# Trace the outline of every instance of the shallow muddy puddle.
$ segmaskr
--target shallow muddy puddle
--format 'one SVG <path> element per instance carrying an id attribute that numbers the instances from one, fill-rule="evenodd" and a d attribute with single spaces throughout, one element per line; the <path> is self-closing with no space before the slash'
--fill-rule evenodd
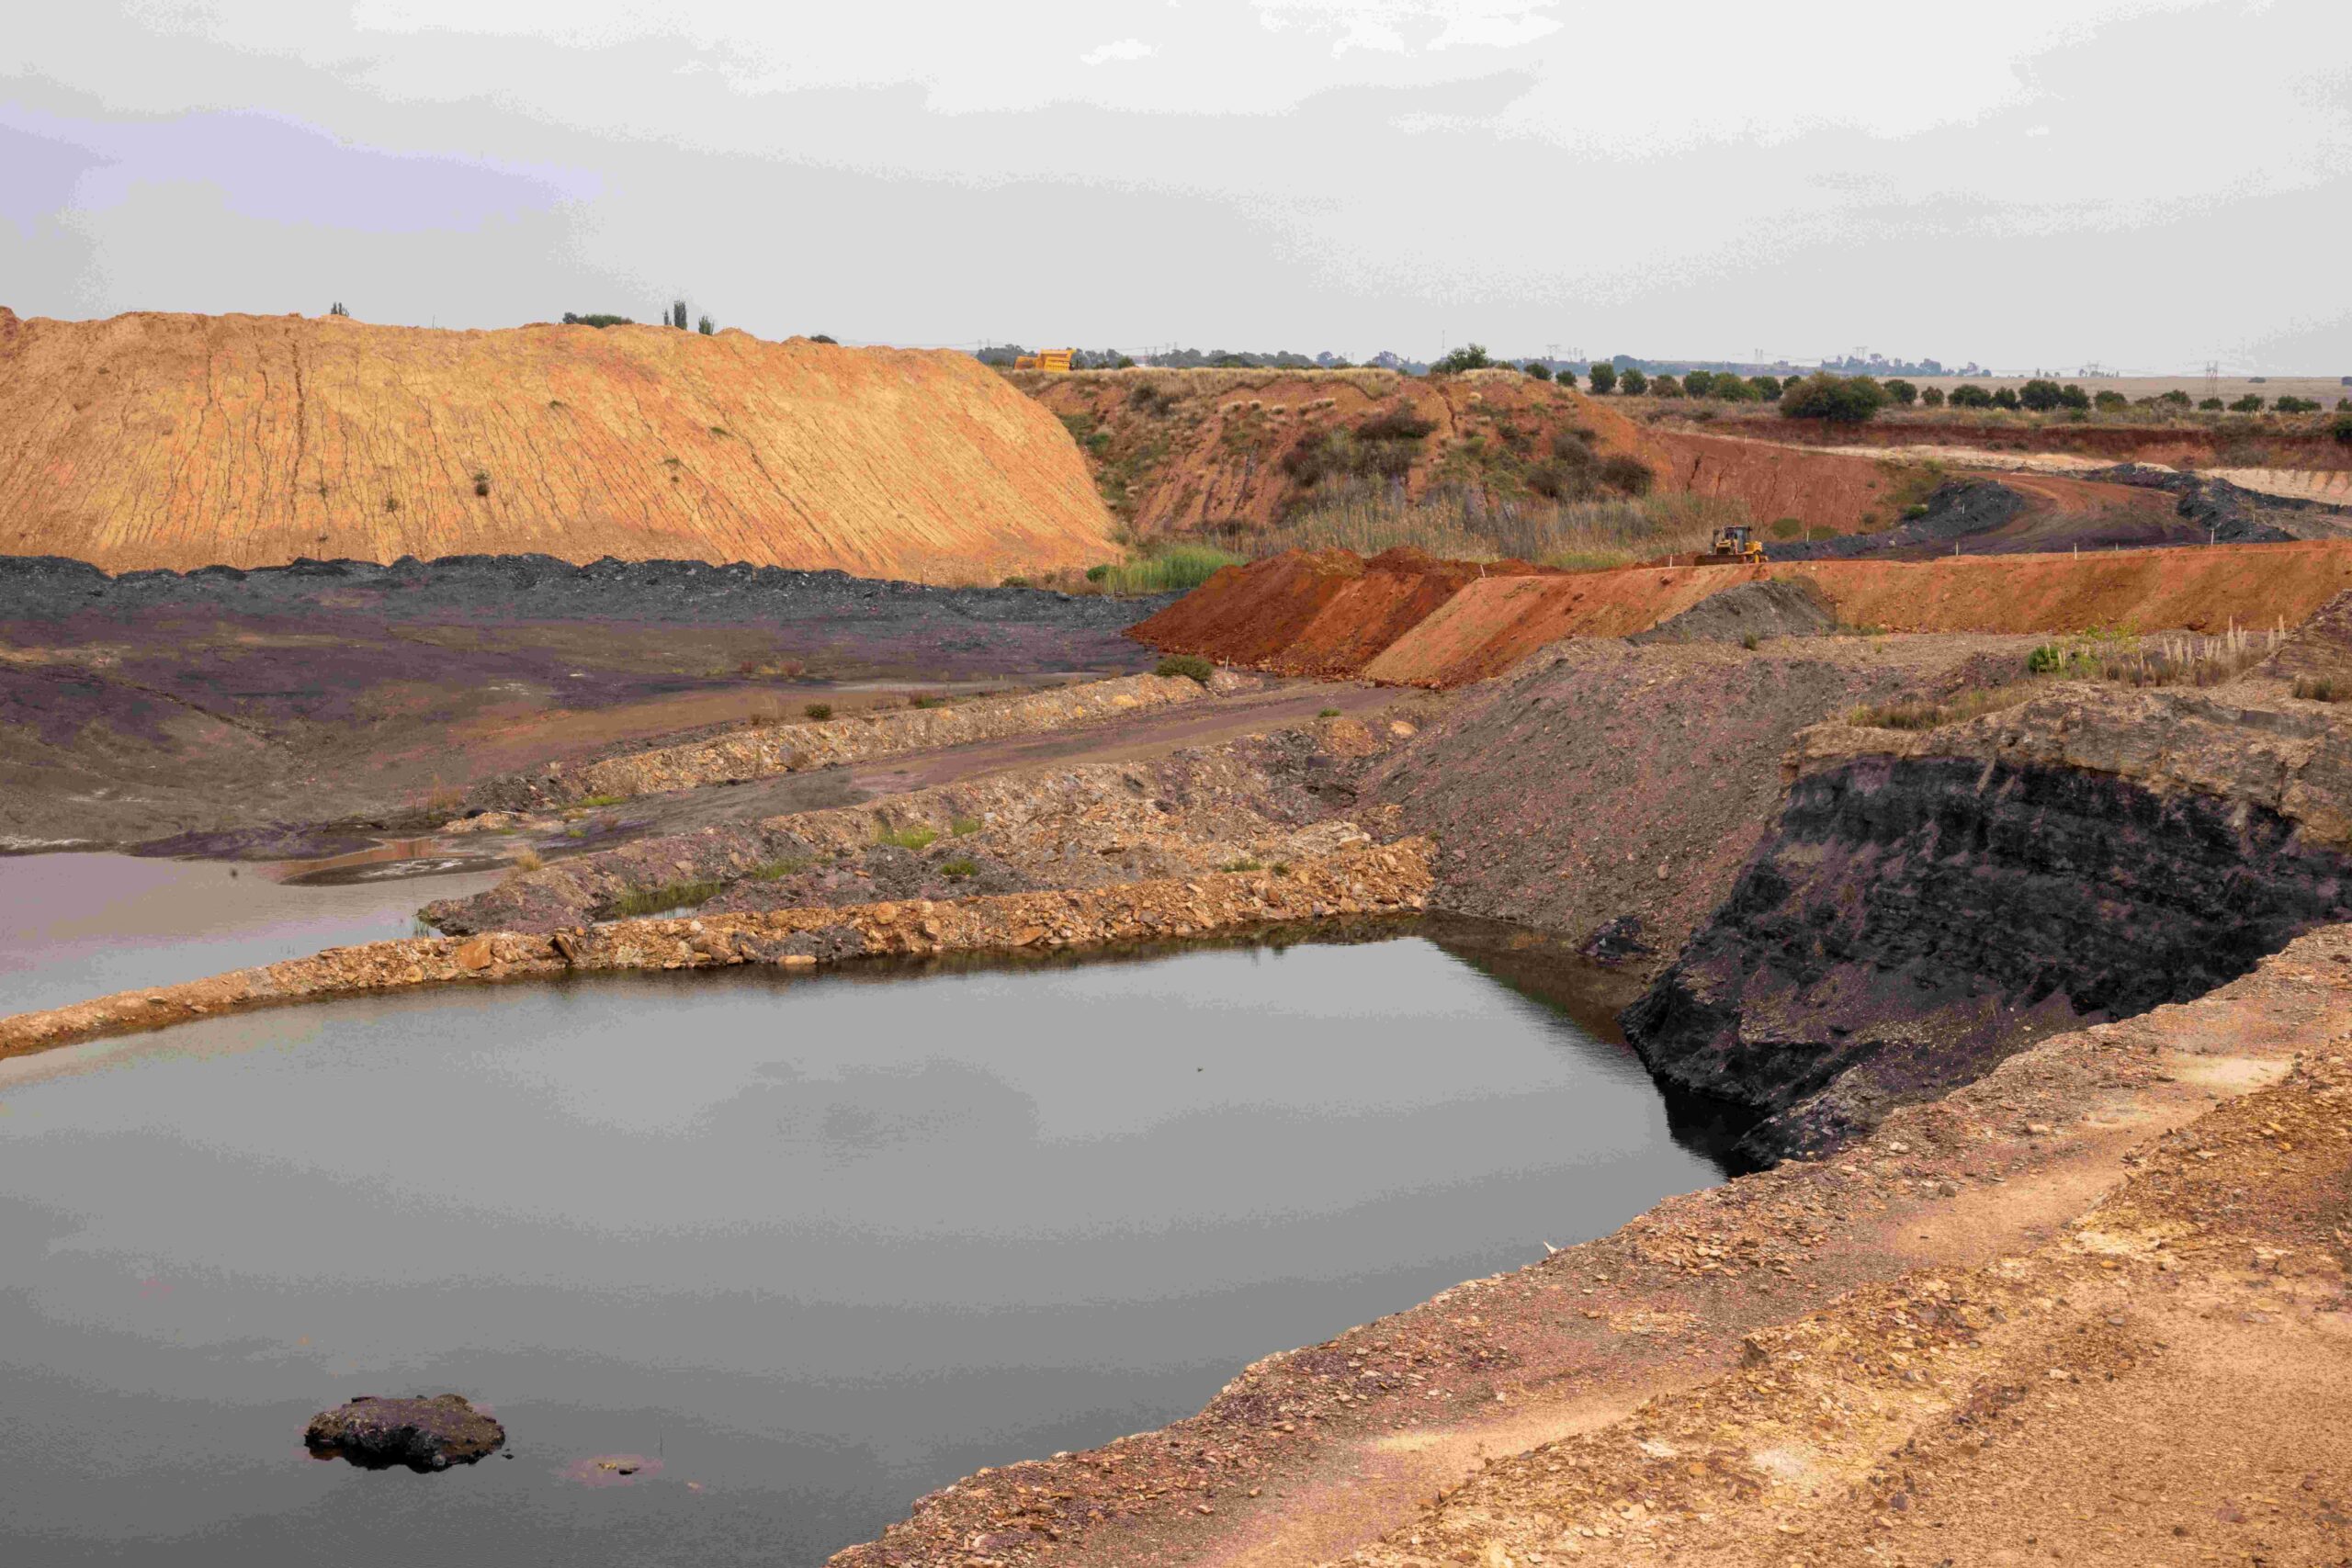
<path id="1" fill-rule="evenodd" d="M 311 953 L 322 948 L 413 935 L 414 909 L 433 897 L 469 896 L 492 886 L 506 868 L 432 877 L 335 886 L 282 886 L 261 865 L 141 858 L 109 852 L 0 857 L 0 1015 L 64 1005 L 127 989 L 171 984 Z"/>
<path id="2" fill-rule="evenodd" d="M 903 1515 L 916 1497 L 979 1467 L 1091 1446 L 1193 1413 L 1243 1366 L 1615 1226 L 1664 1196 L 1718 1179 L 1710 1161 L 1673 1142 L 1659 1099 L 1632 1057 L 1418 933 L 1344 945 L 1236 947 L 1119 962 L 785 979 L 762 974 L 643 976 L 452 990 L 235 1016 L 0 1065 L 0 1457 L 6 1537 L 48 1563 L 249 1561 L 813 1564 Z M 302 1452 L 305 1420 L 350 1395 L 466 1393 L 505 1423 L 511 1453 L 440 1475 L 361 1471 Z"/>

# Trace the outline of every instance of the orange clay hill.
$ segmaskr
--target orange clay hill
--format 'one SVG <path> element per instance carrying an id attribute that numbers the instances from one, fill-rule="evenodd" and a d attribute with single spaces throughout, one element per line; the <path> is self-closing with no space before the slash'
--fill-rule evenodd
<path id="1" fill-rule="evenodd" d="M 1642 425 L 1601 400 L 1503 369 L 1425 378 L 1375 369 L 1316 371 L 1136 369 L 1057 375 L 1015 372 L 1007 378 L 1059 416 L 1086 448 L 1107 503 L 1142 537 L 1261 531 L 1275 525 L 1340 479 L 1317 455 L 1336 434 L 1386 460 L 1380 472 L 1415 498 L 1445 485 L 1474 486 L 1497 499 L 1540 497 L 1562 438 L 1580 440 L 1597 458 L 1625 457 L 1641 466 L 1640 485 L 1736 502 L 1760 522 L 1792 516 L 1810 527 L 1843 534 L 1890 525 L 1900 508 L 1901 469 L 1877 459 Z"/>
<path id="2" fill-rule="evenodd" d="M 555 326 L 463 332 L 368 325 L 341 318 L 130 314 L 95 322 L 21 319 L 0 308 L 0 554 L 67 556 L 109 570 L 277 565 L 301 557 L 369 559 L 538 552 L 577 562 L 667 558 L 809 568 L 932 581 L 991 581 L 1008 571 L 1086 565 L 1118 555 L 1084 460 L 1055 417 L 966 355 L 761 341 L 735 330 L 710 336 L 651 326 Z"/>
<path id="3" fill-rule="evenodd" d="M 2069 633 L 2104 625 L 2214 632 L 2298 625 L 2352 582 L 2352 542 L 2329 541 L 2090 554 L 1948 558 L 1918 562 L 1832 561 L 1738 566 L 1657 566 L 1585 572 L 1542 571 L 1513 562 L 1476 567 L 1394 553 L 1363 563 L 1341 552 L 1286 555 L 1222 570 L 1198 590 L 1135 627 L 1131 635 L 1164 651 L 1199 653 L 1226 663 L 1409 685 L 1447 687 L 1497 674 L 1544 644 L 1572 637 L 1623 637 L 1647 629 L 1726 588 L 1760 578 L 1809 578 L 1845 626 L 1898 632 Z M 1408 621 L 1406 607 L 1431 606 Z"/>

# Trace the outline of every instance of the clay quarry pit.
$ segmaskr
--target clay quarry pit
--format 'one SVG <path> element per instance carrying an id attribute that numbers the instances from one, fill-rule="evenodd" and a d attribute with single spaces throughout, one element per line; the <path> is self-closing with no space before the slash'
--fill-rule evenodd
<path id="1" fill-rule="evenodd" d="M 885 1568 L 1223 1564 L 2342 1562 L 2352 1551 L 2352 522 L 2316 479 L 2241 484 L 2176 450 L 2008 451 L 1939 426 L 1926 487 L 1871 447 L 1641 423 L 1599 400 L 1493 378 L 1291 373 L 1001 377 L 959 358 L 629 329 L 437 334 L 263 318 L 5 319 L 1 321 L 0 845 L 0 1187 L 12 1245 L 40 1263 L 0 1353 L 17 1473 L 49 1476 L 38 1527 L 78 1562 L 119 1545 L 87 1519 L 105 1487 L 33 1451 L 99 1441 L 102 1400 L 42 1377 L 51 1366 L 139 1404 L 121 1452 L 170 1471 L 154 1540 L 216 1531 L 266 1558 L 320 1519 L 437 1540 Z M 1761 567 L 1275 552 L 1151 600 L 987 584 L 1111 559 L 1114 528 L 1168 539 L 1290 516 L 1311 466 L 1277 458 L 1400 410 L 1432 426 L 1395 482 L 1445 485 L 1496 426 L 1641 461 L 1657 488 L 1818 525 Z M 407 444 L 370 444 L 368 364 L 447 378 L 440 438 L 462 446 L 501 403 L 594 426 L 561 484 L 481 500 Z M 303 1421 L 352 1397 L 457 1391 L 495 1410 L 512 1455 L 434 1477 L 300 1468 Z M 273 1163 L 344 1207 L 349 1249 L 239 1246 L 221 1207 L 301 1234 Z M 149 485 L 111 433 L 160 418 L 183 433 L 179 479 Z M 181 408 L 193 363 L 229 417 Z M 493 1327 L 448 1324 L 427 1298 L 477 1303 Z M 224 1524 L 187 1501 L 218 1485 L 240 1511 Z M 650 406 L 611 394 L 645 377 L 677 389 Z M 259 369 L 303 364 L 301 407 Z"/>

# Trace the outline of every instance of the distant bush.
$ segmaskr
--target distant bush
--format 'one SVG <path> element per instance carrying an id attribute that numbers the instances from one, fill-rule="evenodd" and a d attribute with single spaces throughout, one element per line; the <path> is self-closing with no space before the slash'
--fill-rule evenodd
<path id="1" fill-rule="evenodd" d="M 1973 383 L 1963 383 L 1950 393 L 1949 400 L 1952 407 L 1979 409 L 1991 407 L 1995 401 L 1992 393 L 1983 386 Z"/>
<path id="2" fill-rule="evenodd" d="M 1214 674 L 1214 666 L 1206 659 L 1193 655 L 1173 655 L 1160 660 L 1155 669 L 1155 674 L 1166 678 L 1185 678 L 1205 686 Z"/>
<path id="3" fill-rule="evenodd" d="M 2273 401 L 2273 407 L 2279 413 L 2297 414 L 2321 412 L 2322 405 L 2318 401 L 2283 394 Z"/>
<path id="4" fill-rule="evenodd" d="M 1680 398 L 1685 395 L 1684 389 L 1677 378 L 1669 374 L 1661 374 L 1650 382 L 1649 390 L 1652 395 L 1663 398 Z"/>
<path id="5" fill-rule="evenodd" d="M 715 335 L 716 329 L 715 322 L 709 315 L 704 314 L 697 319 L 697 331 L 702 335 Z"/>
<path id="6" fill-rule="evenodd" d="M 1894 402 L 1899 406 L 1909 407 L 1917 400 L 1918 389 L 1915 383 L 1904 378 L 1891 378 L 1883 384 L 1883 390 Z"/>
<path id="7" fill-rule="evenodd" d="M 1087 582 L 1101 583 L 1106 581 L 1111 574 L 1112 569 L 1108 563 L 1099 563 L 1086 569 L 1084 576 Z"/>
<path id="8" fill-rule="evenodd" d="M 1783 384 L 1779 378 L 1768 374 L 1751 378 L 1749 384 L 1763 401 L 1778 401 L 1782 395 Z"/>
<path id="9" fill-rule="evenodd" d="M 2156 397 L 2156 401 L 2165 404 L 2183 408 L 2190 407 L 2192 400 L 2187 391 L 2174 388 Z"/>
<path id="10" fill-rule="evenodd" d="M 1761 400 L 1761 390 L 1750 382 L 1736 376 L 1726 373 L 1716 376 L 1712 383 L 1709 395 L 1724 401 L 1740 402 Z"/>
<path id="11" fill-rule="evenodd" d="M 2352 412 L 2352 397 L 2340 397 L 2335 406 L 2337 412 Z"/>
<path id="12" fill-rule="evenodd" d="M 1011 574 L 1001 579 L 1000 587 L 1011 589 L 1026 589 L 1032 586 L 1031 581 L 1027 576 L 1020 574 Z"/>
<path id="13" fill-rule="evenodd" d="M 1553 380 L 1553 373 L 1549 367 L 1541 361 L 1530 361 L 1523 367 L 1524 373 L 1532 378 L 1544 383 Z"/>
<path id="14" fill-rule="evenodd" d="M 1825 373 L 1810 376 L 1783 389 L 1779 410 L 1784 417 L 1822 420 L 1833 423 L 1859 423 L 1871 420 L 1888 400 L 1885 389 L 1868 377 L 1842 378 Z"/>
<path id="15" fill-rule="evenodd" d="M 2222 412 L 2225 406 L 2219 397 L 2209 397 L 2199 400 L 2197 404 L 2199 410 L 2208 412 Z"/>
<path id="16" fill-rule="evenodd" d="M 1555 372 L 1555 378 L 1557 385 L 1566 388 L 1574 388 L 1577 384 L 1577 374 L 1572 370 L 1564 367 Z"/>
<path id="17" fill-rule="evenodd" d="M 2060 398 L 2061 405 L 2067 409 L 2079 412 L 2090 409 L 2092 400 L 2079 384 L 2069 383 L 2061 389 Z"/>
<path id="18" fill-rule="evenodd" d="M 1617 385 L 1618 376 L 1613 365 L 1606 361 L 1590 364 L 1588 375 L 1591 392 L 1600 395 L 1607 395 L 1612 392 Z"/>
<path id="19" fill-rule="evenodd" d="M 2058 408 L 2064 400 L 2062 389 L 2054 380 L 2037 378 L 2027 380 L 2017 391 L 2017 400 L 2028 412 L 2045 412 Z"/>
<path id="20" fill-rule="evenodd" d="M 633 324 L 632 319 L 622 315 L 603 312 L 581 314 L 566 311 L 561 318 L 562 324 L 586 325 L 600 329 L 625 324 Z"/>
<path id="21" fill-rule="evenodd" d="M 2112 412 L 2120 411 L 2130 406 L 2130 400 L 2123 393 L 2111 389 L 2103 389 L 2097 393 L 2093 400 L 2096 406 L 2102 411 Z"/>
<path id="22" fill-rule="evenodd" d="M 1416 416 L 1408 405 L 1400 404 L 1374 416 L 1354 428 L 1358 439 L 1368 441 L 1417 441 L 1425 437 L 1435 430 L 1434 423 Z"/>
<path id="23" fill-rule="evenodd" d="M 2229 404 L 2230 412 L 2251 413 L 2261 412 L 2265 405 L 2265 399 L 2258 394 L 2247 393 Z"/>
<path id="24" fill-rule="evenodd" d="M 1604 459 L 1597 467 L 1596 477 L 1602 485 L 1628 495 L 1636 496 L 1647 495 L 1655 484 L 1655 473 L 1649 467 L 1632 456 L 1620 454 Z"/>
<path id="25" fill-rule="evenodd" d="M 350 312 L 343 301 L 336 300 L 332 302 L 328 313 L 331 317 L 349 318 Z"/>
<path id="26" fill-rule="evenodd" d="M 1624 394 L 1630 396 L 1643 396 L 1649 389 L 1649 378 L 1637 367 L 1628 367 L 1617 378 Z"/>
<path id="27" fill-rule="evenodd" d="M 809 334 L 808 341 L 815 343 L 831 345 L 837 345 L 837 340 L 829 334 L 821 333 Z"/>
<path id="28" fill-rule="evenodd" d="M 1942 407 L 1946 401 L 1946 395 L 1941 389 L 1930 387 L 1924 389 L 1921 394 L 1921 400 L 1923 407 Z"/>
<path id="29" fill-rule="evenodd" d="M 479 497 L 489 496 L 491 485 L 490 475 L 485 471 L 477 470 L 472 477 L 474 493 Z"/>
<path id="30" fill-rule="evenodd" d="M 2014 412 L 2020 408 L 2022 400 L 2019 391 L 2016 389 L 2002 387 L 1993 392 L 1991 401 L 1995 408 Z"/>
<path id="31" fill-rule="evenodd" d="M 1717 379 L 1716 373 L 1702 369 L 1695 369 L 1686 373 L 1682 379 L 1682 390 L 1693 399 L 1712 395 Z"/>
<path id="32" fill-rule="evenodd" d="M 2352 446 L 2352 409 L 2337 413 L 2330 423 L 2330 434 L 2338 444 Z M 2343 404 L 2339 402 L 2339 408 L 2343 408 Z"/>
<path id="33" fill-rule="evenodd" d="M 1473 343 L 1450 352 L 1429 367 L 1431 375 L 1450 375 L 1490 367 L 1493 363 L 1483 345 Z"/>
<path id="34" fill-rule="evenodd" d="M 804 716 L 809 719 L 817 721 L 830 720 L 833 716 L 833 707 L 829 703 L 816 702 L 806 705 L 803 709 Z"/>

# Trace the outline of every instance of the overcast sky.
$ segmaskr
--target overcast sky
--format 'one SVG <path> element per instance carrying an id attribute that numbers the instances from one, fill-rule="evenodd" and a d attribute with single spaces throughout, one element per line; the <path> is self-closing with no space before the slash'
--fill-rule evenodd
<path id="1" fill-rule="evenodd" d="M 1813 359 L 1854 349 L 1996 365 L 2352 374 L 2352 0 L 28 0 L 0 29 L 0 301 L 24 315 L 94 316 L 137 309 L 318 312 L 339 298 L 363 320 L 488 327 L 604 309 L 648 319 L 673 294 L 763 337 L 826 331 L 845 341 L 1320 349 L 1424 356 L 1472 338 L 1499 351 Z"/>

